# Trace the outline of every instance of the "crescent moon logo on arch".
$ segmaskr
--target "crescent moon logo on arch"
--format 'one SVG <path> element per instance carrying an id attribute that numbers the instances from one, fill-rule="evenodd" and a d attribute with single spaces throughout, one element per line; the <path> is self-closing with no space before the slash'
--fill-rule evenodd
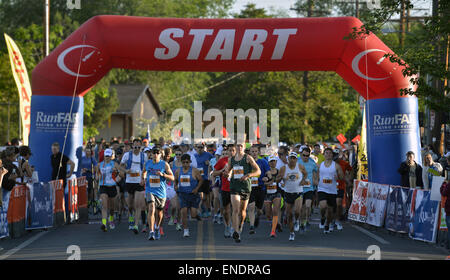
<path id="1" fill-rule="evenodd" d="M 378 80 L 383 80 L 389 78 L 389 76 L 382 78 L 375 78 L 369 77 L 363 74 L 359 69 L 359 63 L 362 57 L 363 57 L 369 53 L 374 52 L 378 52 L 376 51 L 387 53 L 383 50 L 377 49 L 370 49 L 363 51 L 356 55 L 352 61 L 352 68 L 355 73 L 355 74 L 364 79 L 377 81 Z"/>
<path id="2" fill-rule="evenodd" d="M 97 50 L 99 49 L 95 47 L 90 45 L 75 45 L 77 46 L 73 46 L 65 50 L 58 56 L 57 63 L 59 68 L 64 72 L 72 76 L 77 76 L 77 73 L 74 72 L 68 68 L 65 64 L 64 60 L 67 55 L 68 54 L 72 51 L 79 48 L 91 48 L 95 50 Z M 86 74 L 78 74 L 78 77 L 89 77 L 94 75 L 95 74 L 84 75 Z"/>

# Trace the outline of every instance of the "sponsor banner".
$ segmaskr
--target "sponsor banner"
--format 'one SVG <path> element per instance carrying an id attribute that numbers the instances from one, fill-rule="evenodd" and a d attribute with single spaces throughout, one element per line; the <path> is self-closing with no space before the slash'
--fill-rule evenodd
<path id="1" fill-rule="evenodd" d="M 23 144 L 28 146 L 30 130 L 30 119 L 31 99 L 32 93 L 27 71 L 24 60 L 18 47 L 12 39 L 6 34 L 4 34 L 7 47 L 9 54 L 12 72 L 19 94 L 19 100 L 20 110 L 22 129 L 22 134 Z"/>
<path id="2" fill-rule="evenodd" d="M 385 184 L 397 185 L 401 185 L 401 177 L 397 171 L 401 163 L 406 160 L 406 152 L 413 151 L 416 156 L 416 162 L 422 163 L 421 154 L 418 115 L 418 103 L 417 98 L 406 97 L 401 98 L 374 99 L 367 101 L 367 109 L 365 113 L 367 120 L 367 147 L 369 162 L 369 181 Z"/>
<path id="3" fill-rule="evenodd" d="M 439 207 L 439 202 L 435 200 L 431 200 L 431 191 L 417 190 L 417 193 L 415 201 L 414 213 L 411 221 L 409 235 L 412 239 L 435 243 L 436 242 Z"/>
<path id="4" fill-rule="evenodd" d="M 367 223 L 374 226 L 381 227 L 385 218 L 387 197 L 389 193 L 389 185 L 385 185 L 373 183 L 369 183 L 367 199 L 368 214 L 367 215 Z"/>
<path id="5" fill-rule="evenodd" d="M 16 223 L 24 220 L 26 215 L 27 192 L 27 186 L 23 185 L 17 185 L 10 191 L 10 197 L 9 201 L 7 219 L 9 224 Z"/>
<path id="6" fill-rule="evenodd" d="M 74 178 L 67 181 L 68 185 L 68 192 L 69 190 L 68 197 L 69 217 L 71 222 L 73 222 L 78 219 L 79 215 L 78 208 L 78 191 L 77 178 Z"/>
<path id="7" fill-rule="evenodd" d="M 447 197 L 442 196 L 441 203 L 440 209 L 441 207 L 440 216 L 440 222 L 439 229 L 444 231 L 448 230 L 448 225 L 446 223 L 446 219 L 445 204 Z"/>
<path id="8" fill-rule="evenodd" d="M 81 208 L 87 208 L 88 203 L 87 192 L 87 185 L 88 183 L 85 176 L 77 178 L 78 194 L 78 207 Z"/>
<path id="9" fill-rule="evenodd" d="M 360 222 L 364 222 L 364 224 L 367 220 L 367 206 L 366 208 L 368 189 L 368 184 L 367 182 L 359 181 L 357 185 L 356 186 L 356 190 L 353 197 L 352 203 L 349 210 L 348 218 L 355 221 Z"/>
<path id="10" fill-rule="evenodd" d="M 0 239 L 4 238 L 9 236 L 8 222 L 7 219 L 7 210 L 5 207 L 1 206 L 0 207 Z"/>
<path id="11" fill-rule="evenodd" d="M 72 97 L 50 96 L 34 95 L 31 100 L 31 123 L 30 146 L 34 156 L 30 158 L 30 164 L 35 166 L 35 168 L 39 173 L 39 179 L 44 182 L 52 181 L 50 164 L 51 146 L 55 141 L 59 143 L 61 152 L 65 142 L 64 154 L 72 160 L 75 164 L 75 171 L 78 167 L 78 159 L 81 154 L 83 139 L 83 111 L 84 105 L 82 97 L 75 97 L 73 101 L 73 107 L 71 112 Z M 68 127 L 67 141 L 65 143 L 66 131 Z"/>
<path id="12" fill-rule="evenodd" d="M 54 205 L 53 209 L 55 214 L 58 213 L 63 213 L 65 212 L 64 201 L 64 197 L 63 182 L 64 181 L 60 180 L 49 181 L 50 186 L 52 187 L 54 200 Z"/>
<path id="13" fill-rule="evenodd" d="M 36 183 L 28 185 L 30 195 L 29 196 L 29 200 L 27 204 L 27 213 L 25 227 L 26 230 L 36 229 L 43 228 L 48 228 L 53 226 L 53 209 L 54 205 L 53 198 L 53 192 L 52 188 L 49 183 Z"/>
<path id="14" fill-rule="evenodd" d="M 409 233 L 409 224 L 411 220 L 412 213 L 411 209 L 415 194 L 415 190 L 408 189 L 396 186 L 390 186 L 389 190 L 389 194 L 387 200 L 385 227 L 387 230 L 403 233 Z"/>

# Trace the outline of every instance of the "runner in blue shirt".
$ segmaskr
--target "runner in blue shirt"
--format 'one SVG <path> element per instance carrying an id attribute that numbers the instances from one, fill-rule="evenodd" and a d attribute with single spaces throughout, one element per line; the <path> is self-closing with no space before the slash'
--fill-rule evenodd
<path id="1" fill-rule="evenodd" d="M 148 206 L 149 240 L 160 240 L 160 231 L 159 229 L 162 221 L 164 208 L 166 200 L 166 180 L 175 180 L 169 164 L 161 159 L 161 151 L 159 147 L 154 147 L 152 150 L 152 160 L 147 161 L 145 165 L 145 169 L 142 174 L 141 184 L 144 185 L 145 181 L 145 195 Z"/>
<path id="2" fill-rule="evenodd" d="M 311 213 L 311 207 L 312 201 L 314 197 L 314 193 L 315 189 L 314 186 L 317 185 L 318 179 L 318 169 L 317 165 L 314 160 L 310 157 L 311 151 L 308 147 L 304 147 L 301 153 L 301 157 L 298 159 L 298 163 L 304 166 L 307 173 L 307 177 L 306 182 L 309 184 L 303 186 L 303 206 L 300 219 L 302 220 L 299 227 L 299 221 L 296 221 L 294 228 L 296 230 L 306 231 L 306 228 L 310 226 L 308 221 L 310 217 Z"/>
<path id="3" fill-rule="evenodd" d="M 195 158 L 197 162 L 197 168 L 203 177 L 203 181 L 202 185 L 199 190 L 200 194 L 201 202 L 200 202 L 202 213 L 202 215 L 205 219 L 211 215 L 211 207 L 209 195 L 211 191 L 210 187 L 211 183 L 208 178 L 208 169 L 210 161 L 213 157 L 213 155 L 205 151 L 205 147 L 203 143 L 199 144 L 196 144 L 195 147 L 197 154 L 195 154 Z"/>

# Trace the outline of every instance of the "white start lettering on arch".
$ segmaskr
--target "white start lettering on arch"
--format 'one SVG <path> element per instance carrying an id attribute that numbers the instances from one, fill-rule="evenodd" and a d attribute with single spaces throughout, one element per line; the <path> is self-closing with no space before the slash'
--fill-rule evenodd
<path id="1" fill-rule="evenodd" d="M 154 57 L 160 60 L 168 60 L 176 58 L 180 52 L 180 45 L 175 38 L 183 38 L 188 35 L 193 38 L 186 60 L 197 60 L 201 59 L 208 60 L 233 60 L 234 46 L 236 34 L 236 29 L 220 29 L 215 33 L 213 29 L 191 29 L 185 34 L 184 30 L 179 28 L 167 28 L 160 33 L 159 42 L 163 47 L 155 48 Z M 242 37 L 241 43 L 236 53 L 235 60 L 259 60 L 265 48 L 264 44 L 266 43 L 269 36 L 275 36 L 276 40 L 275 46 L 270 50 L 271 54 L 271 60 L 281 60 L 283 56 L 290 37 L 297 34 L 298 28 L 288 28 L 286 29 L 275 29 L 270 33 L 265 29 L 246 29 Z M 216 33 L 213 41 L 210 46 L 204 46 L 205 38 Z M 208 50 L 205 57 L 200 57 L 200 53 L 204 48 Z"/>

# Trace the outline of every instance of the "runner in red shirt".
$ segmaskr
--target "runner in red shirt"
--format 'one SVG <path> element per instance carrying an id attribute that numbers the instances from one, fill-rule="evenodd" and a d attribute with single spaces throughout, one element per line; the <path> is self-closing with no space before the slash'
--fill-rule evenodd
<path id="1" fill-rule="evenodd" d="M 348 162 L 343 159 L 343 152 L 336 148 L 333 152 L 336 159 L 335 162 L 339 164 L 341 167 L 344 174 L 344 179 L 342 180 L 337 180 L 338 184 L 337 188 L 338 188 L 336 201 L 337 205 L 336 215 L 335 222 L 336 225 L 338 230 L 342 230 L 342 225 L 341 221 L 343 220 L 343 200 L 345 195 L 346 197 L 346 181 L 350 175 L 352 171 L 352 168 Z M 331 229 L 331 224 L 330 227 Z"/>
<path id="2" fill-rule="evenodd" d="M 220 198 L 221 206 L 221 212 L 224 219 L 224 224 L 225 228 L 224 235 L 225 238 L 230 238 L 232 233 L 231 224 L 231 205 L 230 186 L 230 182 L 228 178 L 224 176 L 224 172 L 228 163 L 228 155 L 229 157 L 228 149 L 225 145 L 222 151 L 221 158 L 217 162 L 212 173 L 212 177 L 221 176 L 221 194 Z"/>

